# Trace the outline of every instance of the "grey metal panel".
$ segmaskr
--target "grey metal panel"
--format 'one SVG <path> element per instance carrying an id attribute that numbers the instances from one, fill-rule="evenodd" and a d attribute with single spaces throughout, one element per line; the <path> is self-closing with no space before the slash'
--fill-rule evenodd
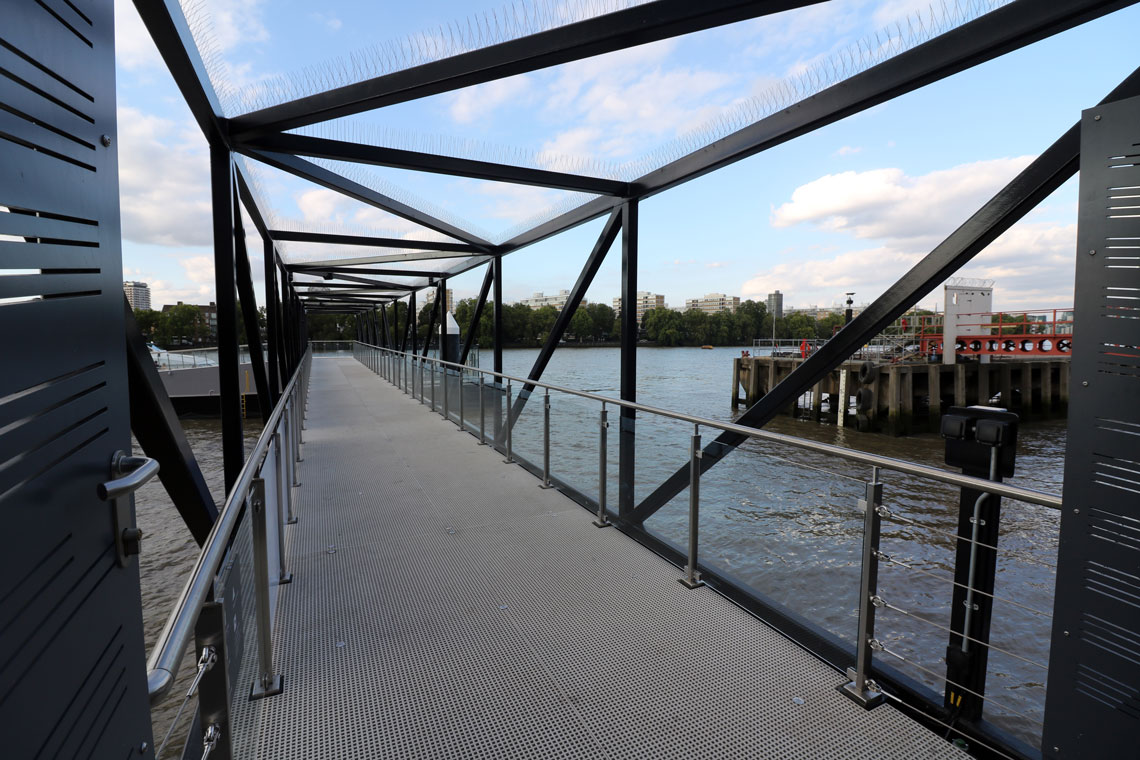
<path id="1" fill-rule="evenodd" d="M 1062 519 L 1043 749 L 1047 757 L 1134 757 L 1140 728 L 1140 444 L 1140 96 L 1090 109 L 1083 114 L 1079 224 L 1076 258 L 1075 334 L 1064 496 L 1066 509 Z"/>
<path id="2" fill-rule="evenodd" d="M 280 696 L 235 704 L 235 756 L 243 758 L 660 758 L 951 758 L 965 756 L 891 707 L 867 713 L 837 694 L 841 676 L 711 589 L 688 590 L 676 582 L 680 571 L 618 531 L 595 529 L 590 514 L 556 491 L 539 489 L 535 478 L 390 385 L 352 359 L 314 359 L 297 522 L 288 533 L 287 555 L 295 580 L 281 592 L 274 649 L 288 686 Z M 254 659 L 247 652 L 245 684 Z"/>
<path id="3" fill-rule="evenodd" d="M 4 757 L 152 757 L 137 562 L 119 568 L 114 552 L 111 506 L 96 497 L 96 485 L 109 479 L 112 453 L 130 448 L 123 326 L 114 89 L 113 1 L 105 0 L 77 5 L 59 0 L 5 4 L 0 32 L 0 100 L 0 207 L 34 212 L 39 217 L 0 211 L 0 234 L 18 236 L 0 242 L 0 286 L 0 324 L 5 343 L 0 384 L 0 518 L 6 540 L 0 555 L 0 722 Z"/>

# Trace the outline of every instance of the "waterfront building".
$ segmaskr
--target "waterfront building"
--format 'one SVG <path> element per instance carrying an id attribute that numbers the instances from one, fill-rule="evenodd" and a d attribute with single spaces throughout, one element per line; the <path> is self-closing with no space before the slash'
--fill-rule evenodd
<path id="1" fill-rule="evenodd" d="M 783 295 L 779 290 L 777 290 L 767 295 L 766 304 L 768 313 L 773 314 L 780 319 L 784 316 Z"/>
<path id="2" fill-rule="evenodd" d="M 558 309 L 562 309 L 569 299 L 570 295 L 569 290 L 564 289 L 553 295 L 545 295 L 541 292 L 535 292 L 531 298 L 523 299 L 519 302 L 533 309 L 538 309 L 547 306 L 552 306 Z M 588 303 L 583 299 L 582 304 Z"/>
<path id="3" fill-rule="evenodd" d="M 453 312 L 454 310 L 453 290 L 449 288 L 446 291 L 446 312 Z M 429 304 L 434 303 L 436 295 L 436 289 L 428 289 L 424 298 L 424 303 Z"/>
<path id="4" fill-rule="evenodd" d="M 123 291 L 132 309 L 138 309 L 149 310 L 152 308 L 151 303 L 151 294 L 148 283 L 139 281 L 123 281 Z"/>
<path id="5" fill-rule="evenodd" d="M 211 302 L 207 305 L 194 305 L 202 314 L 207 325 L 211 333 L 216 334 L 218 313 L 216 302 Z M 185 305 L 180 300 L 174 305 L 164 305 L 162 311 L 167 312 L 178 306 Z"/>
<path id="6" fill-rule="evenodd" d="M 709 314 L 723 312 L 734 312 L 739 308 L 740 298 L 736 296 L 728 296 L 723 293 L 710 293 L 698 298 L 686 299 L 685 310 L 697 310 Z"/>
<path id="7" fill-rule="evenodd" d="M 646 291 L 638 291 L 635 298 L 637 319 L 639 325 L 640 325 L 646 311 L 656 308 L 666 308 L 665 299 L 664 294 L 657 294 Z M 612 302 L 615 315 L 620 316 L 621 312 L 621 297 L 615 297 Z"/>

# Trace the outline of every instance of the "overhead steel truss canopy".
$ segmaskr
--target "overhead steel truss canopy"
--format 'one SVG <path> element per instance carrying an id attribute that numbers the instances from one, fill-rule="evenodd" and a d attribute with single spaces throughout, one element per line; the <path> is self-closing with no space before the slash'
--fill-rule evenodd
<path id="1" fill-rule="evenodd" d="M 358 335 L 364 340 L 416 350 L 416 291 L 444 287 L 449 279 L 479 266 L 488 266 L 461 353 L 465 359 L 487 297 L 493 298 L 494 370 L 502 372 L 502 261 L 508 254 L 594 219 L 607 218 L 570 297 L 527 377 L 538 381 L 606 254 L 621 236 L 621 398 L 636 401 L 638 205 L 641 200 L 922 87 L 1130 5 L 1139 0 L 1016 0 L 888 59 L 628 182 L 289 133 L 293 129 L 680 35 L 815 4 L 821 0 L 658 0 L 304 97 L 227 119 L 177 0 L 136 1 L 136 7 L 210 145 L 221 370 L 227 377 L 237 373 L 236 301 L 240 300 L 247 330 L 256 330 L 254 299 L 239 205 L 244 206 L 264 243 L 269 339 L 268 362 L 253 356 L 261 410 L 269 410 L 304 345 L 304 313 L 356 314 Z M 823 347 L 742 415 L 738 423 L 759 427 L 956 271 L 1076 172 L 1080 161 L 1080 129 L 1074 126 Z M 498 243 L 316 163 L 324 159 L 567 190 L 596 196 L 571 210 Z M 414 240 L 269 228 L 237 154 L 273 167 L 422 226 L 448 240 Z M 634 500 L 635 415 L 621 409 L 619 518 L 631 532 L 687 486 L 687 464 L 637 504 Z M 227 486 L 242 466 L 237 382 L 223 384 L 222 404 Z M 282 243 L 382 249 L 301 262 L 282 255 Z M 711 468 L 742 442 L 742 436 L 726 433 L 704 448 L 701 469 Z M 1140 94 L 1140 71 L 1105 96 L 1105 104 Z M 388 306 L 405 298 L 410 304 L 402 320 Z M 410 262 L 449 262 L 440 269 L 406 267 Z M 516 417 L 529 395 L 524 388 L 511 411 Z"/>

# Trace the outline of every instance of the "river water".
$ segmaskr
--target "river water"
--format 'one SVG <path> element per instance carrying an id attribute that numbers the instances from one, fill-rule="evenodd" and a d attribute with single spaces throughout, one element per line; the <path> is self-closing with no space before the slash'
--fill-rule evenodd
<path id="1" fill-rule="evenodd" d="M 863 517 L 857 506 L 871 471 L 831 457 L 750 441 L 707 473 L 701 483 L 700 558 L 846 641 L 854 642 Z M 881 547 L 894 561 L 880 567 L 878 594 L 892 606 L 878 611 L 875 634 L 893 655 L 877 655 L 905 673 L 941 692 L 950 613 L 958 497 L 954 488 L 884 472 L 884 504 L 900 519 L 884 520 Z M 1047 508 L 1005 500 L 1002 507 L 999 563 L 987 692 L 987 717 L 1034 745 L 1039 743 L 1050 632 L 1059 514 Z M 638 402 L 721 421 L 735 418 L 730 403 L 731 361 L 742 349 L 640 348 L 638 352 Z M 159 486 L 138 495 L 139 520 L 149 540 L 142 567 L 148 643 L 156 636 L 196 554 L 196 547 Z M 551 473 L 591 496 L 598 496 L 598 404 L 556 393 L 551 396 Z M 936 434 L 893 438 L 780 416 L 765 429 L 936 466 L 943 466 L 944 443 Z M 692 425 L 644 415 L 637 419 L 636 501 L 688 461 Z M 1024 423 L 1019 435 L 1016 483 L 1047 491 L 1060 492 L 1065 441 L 1064 421 Z M 617 348 L 563 348 L 556 352 L 543 378 L 551 383 L 616 397 L 620 354 Z M 220 424 L 215 420 L 186 420 L 183 424 L 216 499 L 221 499 Z M 542 402 L 537 397 L 528 403 L 513 433 L 513 449 L 533 463 L 542 463 Z M 645 523 L 649 530 L 679 546 L 686 544 L 688 496 L 685 491 Z M 617 409 L 610 409 L 607 504 L 617 508 Z M 504 350 L 504 372 L 525 377 L 538 350 Z M 179 699 L 155 714 L 156 740 L 161 738 Z M 467 421 L 477 426 L 477 410 L 467 406 Z M 703 430 L 704 444 L 716 437 L 714 430 Z M 252 443 L 258 432 L 251 426 L 246 438 Z"/>

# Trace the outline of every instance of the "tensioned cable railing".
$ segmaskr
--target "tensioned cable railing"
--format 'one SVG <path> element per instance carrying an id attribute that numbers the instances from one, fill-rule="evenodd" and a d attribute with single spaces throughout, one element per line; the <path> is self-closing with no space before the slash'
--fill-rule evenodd
<path id="1" fill-rule="evenodd" d="M 808 465 L 804 467 L 861 482 L 863 489 L 854 512 L 863 523 L 854 668 L 835 667 L 849 676 L 846 694 L 867 707 L 896 697 L 878 682 L 874 657 L 885 657 L 917 674 L 920 681 L 941 688 L 951 704 L 961 705 L 963 696 L 983 701 L 985 706 L 1039 728 L 1042 721 L 1020 709 L 936 669 L 945 668 L 944 649 L 934 654 L 934 662 L 906 649 L 908 636 L 896 625 L 904 619 L 939 635 L 949 635 L 954 647 L 977 648 L 1037 672 L 1037 681 L 1047 664 L 1004 645 L 969 634 L 970 617 L 981 604 L 1000 603 L 1036 619 L 1052 620 L 1051 613 L 980 585 L 972 563 L 966 581 L 884 552 L 884 524 L 909 532 L 928 531 L 953 551 L 959 545 L 997 554 L 998 547 L 974 535 L 944 531 L 884 503 L 882 473 L 889 471 L 939 484 L 1060 510 L 1063 503 L 1059 495 L 821 442 L 700 417 L 543 382 L 357 342 L 354 351 L 356 360 L 485 443 L 489 442 L 511 461 L 522 459 L 515 450 L 515 427 L 522 412 L 511 403 L 521 398 L 542 399 L 542 464 L 527 463 L 546 487 L 552 486 L 550 424 L 551 394 L 562 394 L 598 404 L 598 491 L 590 506 L 597 510 L 596 526 L 607 526 L 614 515 L 607 507 L 607 436 L 609 408 L 614 407 L 691 425 L 689 505 L 686 546 L 672 546 L 684 557 L 682 583 L 695 588 L 709 569 L 700 560 L 700 479 L 701 428 L 733 432 L 792 451 L 813 452 L 871 468 L 868 479 Z M 971 609 L 964 623 L 948 624 L 925 610 L 911 609 L 908 602 L 880 591 L 878 576 L 880 565 L 936 581 L 953 592 L 964 594 Z M 928 699 L 926 709 L 909 705 L 936 725 L 980 744 L 986 743 L 963 731 L 955 713 L 932 711 Z M 1002 548 L 999 554 L 1049 568 L 1050 564 L 1039 556 Z M 892 628 L 891 636 L 883 634 L 884 621 Z M 488 441 L 488 414 L 493 428 Z M 876 611 L 881 616 L 876 634 Z M 570 485 L 581 496 L 584 490 Z"/>

